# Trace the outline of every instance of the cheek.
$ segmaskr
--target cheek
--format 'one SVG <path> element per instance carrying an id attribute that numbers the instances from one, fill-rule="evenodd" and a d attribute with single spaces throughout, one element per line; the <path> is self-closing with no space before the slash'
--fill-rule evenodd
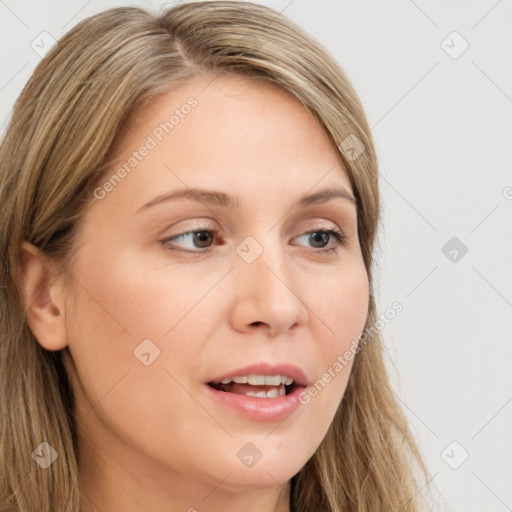
<path id="1" fill-rule="evenodd" d="M 213 305 L 206 295 L 222 274 L 196 279 L 172 267 L 145 270 L 143 265 L 125 254 L 113 264 L 92 257 L 86 258 L 80 264 L 80 273 L 75 273 L 77 284 L 67 317 L 67 327 L 70 349 L 76 370 L 71 370 L 73 387 L 75 392 L 78 417 L 83 418 L 83 431 L 101 431 L 104 424 L 120 438 L 157 458 L 160 449 L 168 456 L 171 452 L 176 456 L 180 449 L 169 446 L 169 438 L 175 437 L 184 440 L 191 436 L 189 422 L 183 422 L 186 416 L 192 424 L 200 426 L 209 420 L 203 409 L 190 397 L 186 376 L 194 371 L 202 345 L 208 341 L 208 318 L 205 314 Z"/>
<path id="2" fill-rule="evenodd" d="M 301 400 L 304 405 L 316 409 L 315 420 L 325 431 L 332 420 L 345 391 L 353 364 L 360 336 L 366 323 L 369 303 L 369 288 L 368 277 L 364 265 L 361 261 L 344 267 L 336 279 L 324 287 L 323 294 L 320 289 L 313 298 L 315 322 L 319 327 L 315 331 L 325 333 L 314 338 L 319 359 L 318 372 L 314 377 L 313 385 L 305 391 Z"/>
<path id="3" fill-rule="evenodd" d="M 173 388 L 174 383 L 164 369 L 178 375 L 192 372 L 198 361 L 197 355 L 213 335 L 211 325 L 215 320 L 213 296 L 218 297 L 215 293 L 209 293 L 225 273 L 224 268 L 218 268 L 211 272 L 187 271 L 171 265 L 153 267 L 141 261 L 141 257 L 127 250 L 115 258 L 106 258 L 105 253 L 95 254 L 90 251 L 80 261 L 74 274 L 77 285 L 68 309 L 67 328 L 70 349 L 89 402 L 96 403 L 126 372 L 132 371 L 120 388 L 125 389 L 128 397 L 139 396 L 142 390 Z M 144 372 L 134 393 L 127 391 L 127 381 L 133 382 L 135 387 L 141 368 Z M 144 365 L 149 359 L 150 365 Z"/>
<path id="4" fill-rule="evenodd" d="M 369 302 L 369 285 L 367 273 L 362 260 L 349 261 L 338 271 L 333 276 L 317 281 L 318 285 L 312 288 L 314 291 L 309 299 L 312 305 L 310 314 L 323 322 L 327 335 L 323 340 L 325 352 L 332 356 L 334 351 L 342 350 L 355 338 L 357 339 L 365 324 L 367 318 Z"/>
<path id="5" fill-rule="evenodd" d="M 127 249 L 119 256 L 110 260 L 93 254 L 84 257 L 80 265 L 80 272 L 76 274 L 78 280 L 76 303 L 73 308 L 79 324 L 83 320 L 88 330 L 95 329 L 112 338 L 112 349 L 117 339 L 124 340 L 130 339 L 130 345 L 146 338 L 162 338 L 168 336 L 190 315 L 194 316 L 194 311 L 223 274 L 222 268 L 207 272 L 170 265 L 148 265 L 143 256 Z"/>

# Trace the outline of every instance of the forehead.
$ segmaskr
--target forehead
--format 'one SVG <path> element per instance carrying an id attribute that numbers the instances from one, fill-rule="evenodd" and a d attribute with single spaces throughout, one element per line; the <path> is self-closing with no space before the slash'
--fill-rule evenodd
<path id="1" fill-rule="evenodd" d="M 318 151 L 328 150 L 335 155 L 337 151 L 319 122 L 302 104 L 298 99 L 276 84 L 258 77 L 243 77 L 232 73 L 215 76 L 207 75 L 194 78 L 144 102 L 132 115 L 120 134 L 118 147 L 122 150 L 130 150 L 145 136 L 153 134 L 159 144 L 178 146 L 186 141 L 191 144 L 200 142 L 205 150 L 217 143 L 217 154 L 241 147 L 245 149 L 278 146 L 308 142 L 306 148 L 309 152 L 316 147 Z"/>
<path id="2" fill-rule="evenodd" d="M 281 87 L 263 80 L 232 75 L 196 78 L 146 102 L 132 115 L 115 148 L 110 172 L 134 160 L 138 149 L 151 146 L 142 159 L 137 160 L 134 167 L 121 185 L 125 195 L 135 201 L 141 196 L 146 197 L 177 187 L 228 188 L 239 195 L 258 193 L 268 194 L 271 189 L 280 194 L 301 196 L 317 184 L 323 187 L 341 184 L 350 191 L 351 185 L 339 154 L 320 124 L 300 102 Z"/>

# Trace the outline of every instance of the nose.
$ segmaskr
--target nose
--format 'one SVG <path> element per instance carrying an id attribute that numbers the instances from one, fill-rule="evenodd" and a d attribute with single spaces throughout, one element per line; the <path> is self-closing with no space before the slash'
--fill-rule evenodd
<path id="1" fill-rule="evenodd" d="M 305 300 L 303 287 L 306 283 L 291 266 L 282 248 L 277 248 L 271 252 L 267 246 L 255 261 L 248 263 L 237 256 L 234 272 L 235 290 L 231 312 L 231 326 L 239 332 L 254 332 L 258 329 L 263 329 L 267 335 L 274 337 L 295 329 L 301 325 L 306 325 L 309 317 L 308 310 Z"/>

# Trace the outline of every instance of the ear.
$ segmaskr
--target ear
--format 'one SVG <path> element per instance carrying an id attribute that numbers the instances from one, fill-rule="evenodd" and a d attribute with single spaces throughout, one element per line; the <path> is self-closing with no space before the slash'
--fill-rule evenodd
<path id="1" fill-rule="evenodd" d="M 52 266 L 44 252 L 28 242 L 22 242 L 20 249 L 20 255 L 22 276 L 22 289 L 27 321 L 32 332 L 39 343 L 44 348 L 51 351 L 63 349 L 68 345 L 65 321 L 65 290 L 63 277 L 53 278 L 50 272 Z"/>

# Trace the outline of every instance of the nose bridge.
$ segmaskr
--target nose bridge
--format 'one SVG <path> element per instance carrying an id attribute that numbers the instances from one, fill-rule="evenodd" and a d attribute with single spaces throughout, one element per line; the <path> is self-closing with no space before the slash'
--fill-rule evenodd
<path id="1" fill-rule="evenodd" d="M 274 294 L 287 294 L 281 288 L 286 288 L 281 280 L 277 276 L 283 280 L 287 279 L 288 273 L 285 251 L 275 231 L 268 233 L 259 233 L 257 237 L 249 236 L 241 243 L 237 249 L 238 254 L 242 260 L 238 262 L 239 272 L 241 278 L 250 282 L 250 288 L 257 289 Z"/>
<path id="2" fill-rule="evenodd" d="M 285 331 L 298 323 L 305 323 L 307 319 L 306 307 L 299 295 L 298 273 L 293 272 L 288 255 L 282 242 L 278 237 L 277 232 L 273 231 L 253 237 L 247 237 L 237 248 L 238 257 L 236 273 L 238 305 L 237 317 L 244 324 L 245 328 L 252 324 L 265 324 L 274 333 Z"/>

